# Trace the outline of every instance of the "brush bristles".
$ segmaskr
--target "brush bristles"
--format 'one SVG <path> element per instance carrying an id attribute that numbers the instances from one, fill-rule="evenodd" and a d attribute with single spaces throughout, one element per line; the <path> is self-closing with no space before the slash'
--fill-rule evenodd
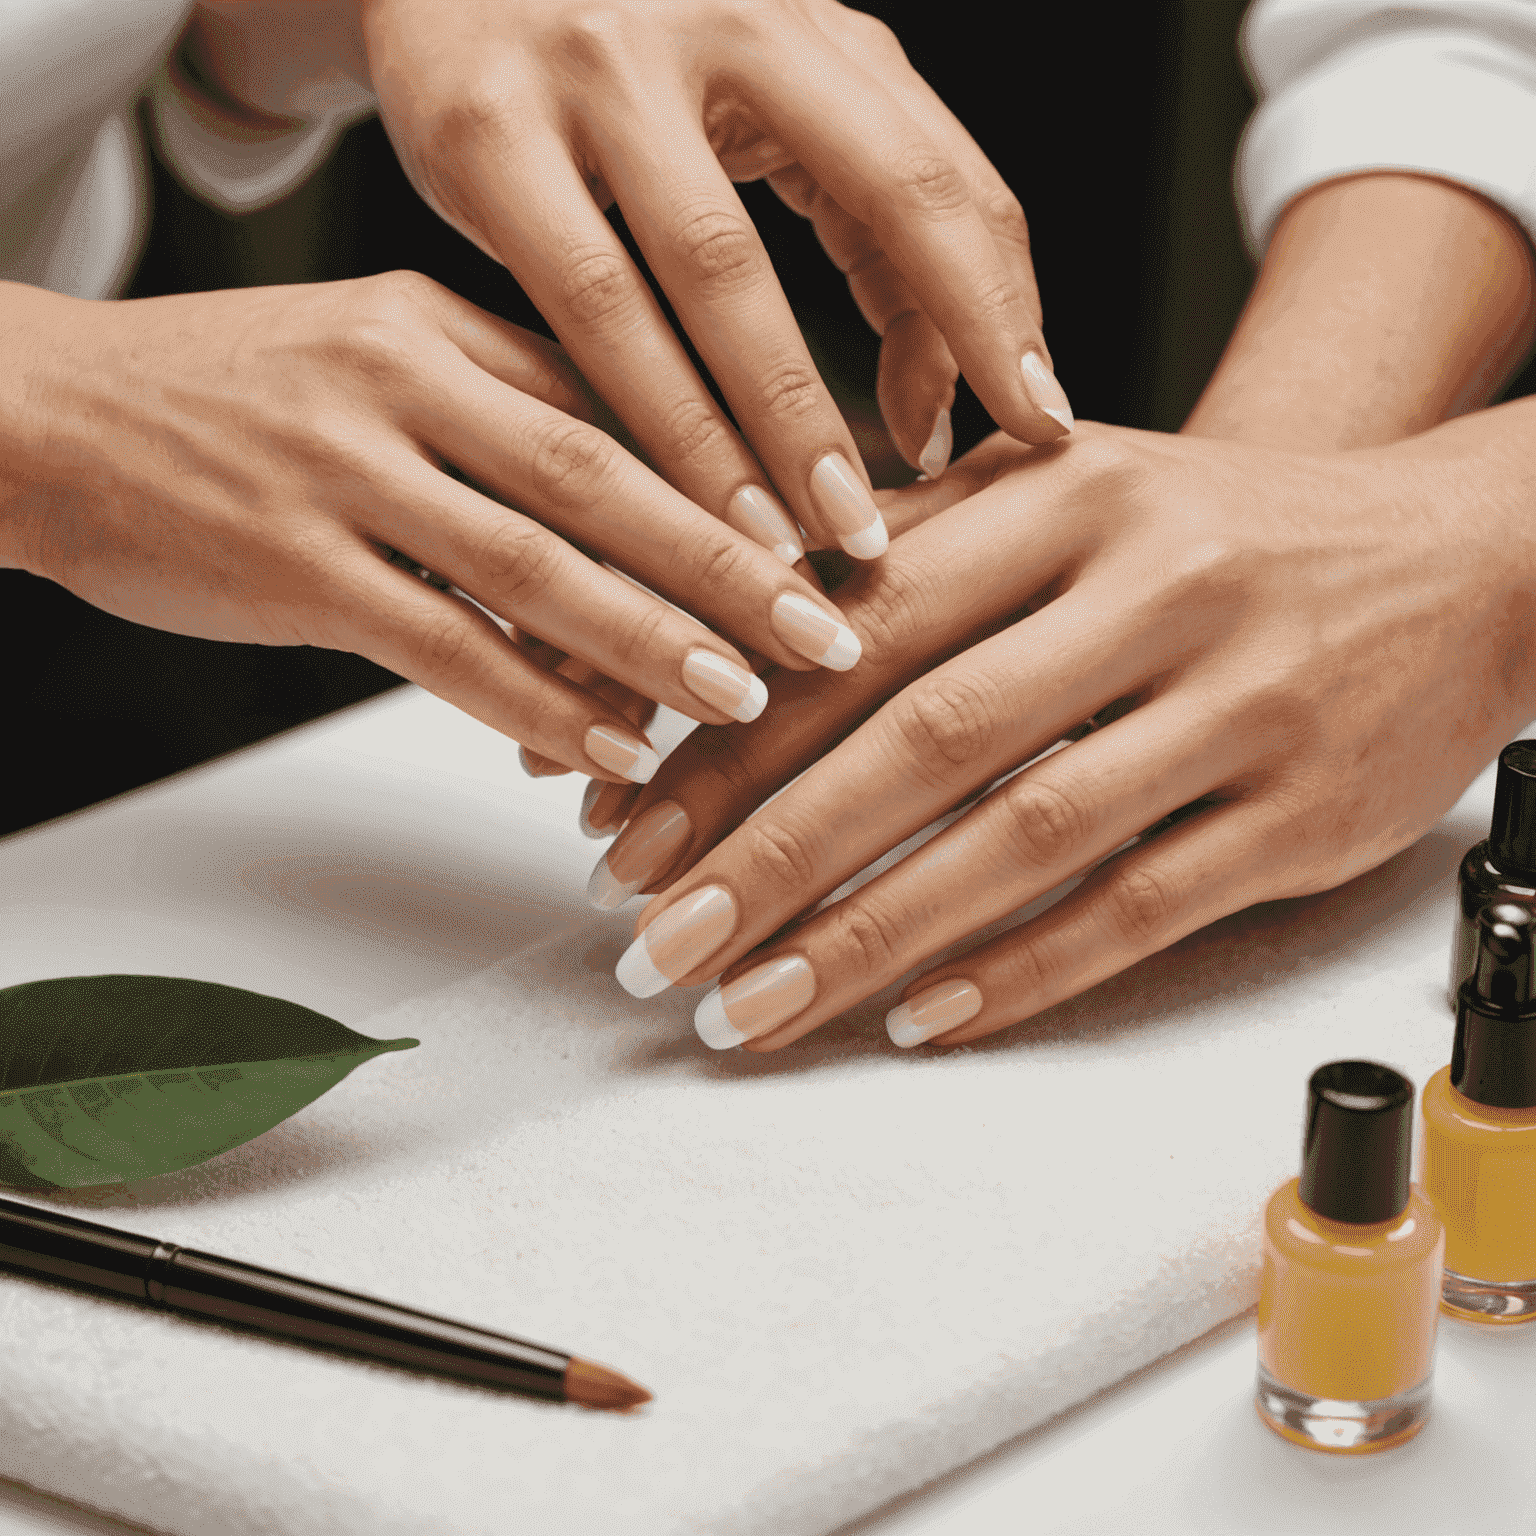
<path id="1" fill-rule="evenodd" d="M 593 1408 L 612 1409 L 630 1408 L 651 1400 L 651 1393 L 625 1376 L 602 1365 L 572 1356 L 566 1368 L 564 1380 L 567 1399 Z"/>

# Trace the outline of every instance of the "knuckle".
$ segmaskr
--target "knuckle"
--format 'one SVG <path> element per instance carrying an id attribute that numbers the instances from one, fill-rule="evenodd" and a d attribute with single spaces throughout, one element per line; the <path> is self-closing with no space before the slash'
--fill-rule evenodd
<path id="1" fill-rule="evenodd" d="M 828 935 L 833 952 L 852 960 L 863 972 L 876 974 L 907 969 L 911 958 L 905 958 L 910 942 L 906 927 L 897 914 L 887 912 L 876 902 L 855 899 L 853 903 L 845 902 L 837 910 Z"/>
<path id="2" fill-rule="evenodd" d="M 805 904 L 818 868 L 814 838 L 779 819 L 766 819 L 760 823 L 748 822 L 737 832 L 744 845 L 745 862 L 754 883 L 766 883 L 769 887 L 782 891 L 794 901 L 796 911 Z"/>
<path id="3" fill-rule="evenodd" d="M 577 324 L 592 325 L 613 321 L 631 311 L 639 300 L 639 287 L 624 258 L 617 252 L 605 248 L 589 249 L 570 252 L 556 277 L 562 306 Z"/>
<path id="4" fill-rule="evenodd" d="M 775 366 L 765 377 L 760 390 L 765 412 L 775 421 L 794 421 L 805 417 L 816 409 L 821 399 L 821 385 L 817 374 L 803 362 L 793 361 Z"/>
<path id="5" fill-rule="evenodd" d="M 971 195 L 963 174 L 953 162 L 927 145 L 910 148 L 898 159 L 891 178 L 894 191 L 905 212 L 922 217 L 950 212 L 965 206 Z"/>
<path id="6" fill-rule="evenodd" d="M 1177 909 L 1177 895 L 1166 879 L 1143 864 L 1131 864 L 1114 872 L 1101 891 L 1100 900 L 1106 921 L 1119 938 L 1133 946 L 1142 947 L 1157 941 L 1166 930 Z"/>
<path id="7" fill-rule="evenodd" d="M 1011 782 L 1004 790 L 1001 808 L 1003 824 L 1000 834 L 1019 863 L 1036 868 L 1072 867 L 1093 828 L 1093 818 L 1086 804 L 1063 786 L 1032 780 L 1026 775 Z"/>
<path id="8" fill-rule="evenodd" d="M 560 561 L 559 545 L 541 529 L 530 523 L 506 522 L 496 527 L 486 538 L 472 566 L 502 602 L 515 609 L 525 608 L 542 600 L 555 582 Z"/>
<path id="9" fill-rule="evenodd" d="M 700 592 L 741 591 L 750 579 L 755 547 L 743 541 L 737 542 L 722 525 L 723 537 L 717 542 L 711 537 L 706 548 L 696 554 L 690 585 Z"/>
<path id="10" fill-rule="evenodd" d="M 533 484 L 538 492 L 556 502 L 589 505 L 601 483 L 614 469 L 617 445 L 595 428 L 570 418 L 561 418 L 544 428 L 533 448 L 529 470 Z"/>
<path id="11" fill-rule="evenodd" d="M 1016 196 L 1005 187 L 988 189 L 982 196 L 981 205 L 984 218 L 994 234 L 1028 253 L 1030 246 L 1028 223 L 1022 204 Z"/>
<path id="12" fill-rule="evenodd" d="M 930 592 L 946 590 L 946 574 L 926 563 L 910 559 L 900 562 L 889 560 L 882 562 L 884 568 L 867 581 L 854 601 L 844 603 L 845 615 L 861 635 L 866 665 L 872 661 L 883 665 L 899 659 L 913 648 L 913 637 L 929 632 Z"/>
<path id="13" fill-rule="evenodd" d="M 995 978 L 987 992 L 1021 1001 L 1051 998 L 1063 990 L 1064 972 L 1059 957 L 1059 949 L 1045 940 L 1024 940 L 1015 944 L 991 963 Z"/>
<path id="14" fill-rule="evenodd" d="M 667 438 L 673 445 L 680 461 L 690 465 L 708 460 L 727 446 L 730 439 L 729 429 L 717 410 L 710 402 L 689 397 L 677 405 L 667 414 L 664 429 Z"/>
<path id="15" fill-rule="evenodd" d="M 670 611 L 657 603 L 646 602 L 632 619 L 620 625 L 613 637 L 613 643 L 618 654 L 632 665 L 644 668 L 663 641 L 663 636 L 671 617 Z"/>
<path id="16" fill-rule="evenodd" d="M 473 647 L 470 627 L 456 610 L 430 619 L 418 629 L 412 641 L 413 658 L 424 676 L 430 677 L 439 686 L 451 686 L 466 677 L 472 670 Z"/>
<path id="17" fill-rule="evenodd" d="M 984 753 L 994 737 L 1003 712 L 997 689 L 985 677 L 931 677 L 911 686 L 892 703 L 890 721 L 908 755 L 918 764 L 931 765 L 939 777 L 947 777 L 944 770 L 967 766 Z"/>
<path id="18" fill-rule="evenodd" d="M 686 218 L 674 237 L 674 245 L 679 258 L 699 285 L 716 289 L 736 287 L 756 276 L 760 263 L 758 242 L 754 232 L 741 217 L 720 209 L 708 209 Z"/>
<path id="19" fill-rule="evenodd" d="M 860 46 L 871 51 L 884 58 L 906 61 L 906 55 L 897 35 L 890 26 L 875 16 L 850 9 L 841 16 L 844 24 L 857 35 Z"/>
<path id="20" fill-rule="evenodd" d="M 587 75 L 618 77 L 626 74 L 626 63 L 634 54 L 636 43 L 636 21 L 627 8 L 595 0 L 574 7 L 563 19 L 556 38 L 556 54 L 566 66 Z"/>

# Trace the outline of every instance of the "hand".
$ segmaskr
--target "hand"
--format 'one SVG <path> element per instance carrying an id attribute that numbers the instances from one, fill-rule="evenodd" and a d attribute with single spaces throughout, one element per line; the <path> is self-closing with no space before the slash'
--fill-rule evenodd
<path id="1" fill-rule="evenodd" d="M 783 666 L 852 665 L 857 649 L 833 604 L 771 554 L 692 505 L 590 424 L 592 406 L 558 348 L 483 313 L 414 273 L 353 282 L 211 293 L 117 303 L 90 303 L 0 283 L 9 382 L 0 388 L 0 561 L 50 577 L 94 604 L 137 622 L 203 637 L 354 650 L 417 682 L 540 753 L 607 780 L 644 781 L 657 758 L 622 708 L 537 664 L 505 631 L 512 625 L 628 689 L 713 722 L 753 718 L 767 697 L 741 652 L 696 621 L 580 552 L 572 540 Z M 438 590 L 385 559 L 393 550 L 457 590 Z M 448 463 L 482 491 L 443 471 Z"/>
<path id="2" fill-rule="evenodd" d="M 773 710 L 745 731 L 699 731 L 666 762 L 594 876 L 593 895 L 607 905 L 640 888 L 664 891 L 644 912 L 618 975 L 636 996 L 725 974 L 697 1011 L 708 1043 L 775 1050 L 896 980 L 916 965 L 1087 870 L 1084 881 L 1043 913 L 912 982 L 887 1025 L 898 1044 L 963 1042 L 1025 1018 L 1247 903 L 1324 890 L 1374 866 L 1427 830 L 1536 707 L 1530 639 L 1536 606 L 1536 536 L 1528 515 L 1536 403 L 1521 401 L 1393 446 L 1328 457 L 1088 426 L 1061 447 L 1028 452 L 994 438 L 923 495 L 970 496 L 902 537 L 880 569 L 858 569 L 837 598 L 867 650 L 856 675 L 775 682 Z M 780 930 L 890 849 L 1109 707 L 1119 718 L 1009 779 L 917 851 L 837 903 Z M 1116 853 L 1176 812 L 1175 824 Z"/>
<path id="3" fill-rule="evenodd" d="M 761 243 L 731 183 L 765 177 L 815 224 L 871 323 L 885 336 L 880 395 L 897 443 L 910 462 L 935 474 L 948 458 L 948 416 L 958 364 L 1002 428 L 1024 441 L 1051 441 L 1071 427 L 1070 408 L 1049 367 L 1022 211 L 979 149 L 908 64 L 892 34 L 877 21 L 826 0 L 741 5 L 738 0 L 615 0 L 596 8 L 570 0 L 465 0 L 446 11 L 438 0 L 361 0 L 362 35 L 383 121 L 411 179 L 431 206 L 519 279 L 570 355 L 670 482 L 698 504 L 771 547 L 798 548 L 798 533 L 768 489 L 776 486 L 811 539 L 868 559 L 882 551 L 886 537 L 848 428 L 817 374 Z M 744 444 L 702 383 L 601 210 L 614 201 L 748 438 Z M 217 0 L 202 9 L 233 26 L 251 0 Z"/>

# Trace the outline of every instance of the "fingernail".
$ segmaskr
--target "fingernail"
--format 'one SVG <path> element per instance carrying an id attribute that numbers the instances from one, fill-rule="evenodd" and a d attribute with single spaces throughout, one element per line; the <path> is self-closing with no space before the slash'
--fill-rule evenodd
<path id="1" fill-rule="evenodd" d="M 884 554 L 889 542 L 885 523 L 869 492 L 841 453 L 826 454 L 814 465 L 810 477 L 810 492 L 816 506 L 836 533 L 843 549 L 856 559 L 869 560 Z"/>
<path id="2" fill-rule="evenodd" d="M 518 752 L 519 762 L 524 772 L 531 777 L 551 776 L 565 772 L 563 765 L 553 764 L 539 755 L 529 753 L 526 748 L 520 746 Z"/>
<path id="3" fill-rule="evenodd" d="M 729 939 L 738 924 L 735 900 L 725 888 L 711 885 L 694 890 L 658 915 L 632 943 L 617 963 L 615 974 L 618 981 L 633 997 L 648 998 L 657 995 L 703 962 Z"/>
<path id="4" fill-rule="evenodd" d="M 691 822 L 685 810 L 674 802 L 666 801 L 656 804 L 625 830 L 593 870 L 587 888 L 588 900 L 599 909 L 612 910 L 635 894 L 672 863 L 691 835 Z"/>
<path id="5" fill-rule="evenodd" d="M 695 1029 L 704 1043 L 717 1050 L 730 1048 L 761 1035 L 799 1013 L 812 1002 L 816 989 L 815 973 L 808 961 L 799 956 L 785 956 L 759 966 L 726 985 L 713 988 L 699 1003 L 695 1012 Z"/>
<path id="6" fill-rule="evenodd" d="M 639 792 L 638 786 L 626 784 L 618 785 L 601 780 L 591 780 L 584 793 L 578 820 L 579 828 L 585 836 L 597 840 L 611 837 L 621 831 L 627 819 L 627 814 Z"/>
<path id="7" fill-rule="evenodd" d="M 861 642 L 853 631 L 810 600 L 794 593 L 783 593 L 775 600 L 770 611 L 770 623 L 781 640 L 799 654 L 831 670 L 844 671 L 851 669 L 860 659 L 862 652 Z"/>
<path id="8" fill-rule="evenodd" d="M 761 679 L 726 658 L 704 648 L 695 648 L 685 658 L 682 671 L 685 684 L 694 695 L 714 708 L 743 723 L 753 721 L 763 712 L 768 698 L 767 689 Z"/>
<path id="9" fill-rule="evenodd" d="M 782 506 L 768 491 L 755 485 L 748 485 L 737 491 L 729 502 L 728 519 L 744 527 L 754 541 L 768 548 L 787 565 L 794 566 L 805 554 L 796 525 Z"/>
<path id="10" fill-rule="evenodd" d="M 1025 353 L 1021 361 L 1021 370 L 1026 392 L 1037 409 L 1059 423 L 1067 434 L 1074 428 L 1074 418 L 1067 395 L 1054 375 L 1046 366 L 1038 353 L 1032 350 Z"/>
<path id="11" fill-rule="evenodd" d="M 594 725 L 587 731 L 583 744 L 587 755 L 597 764 L 636 783 L 647 783 L 659 768 L 660 758 L 645 741 L 606 725 Z"/>
<path id="12" fill-rule="evenodd" d="M 889 1037 L 900 1048 L 907 1049 L 970 1020 L 980 1012 L 983 1000 L 979 989 L 968 980 L 953 980 L 940 983 L 919 993 L 887 1013 L 886 1024 Z"/>
<path id="13" fill-rule="evenodd" d="M 927 443 L 919 456 L 918 467 L 929 480 L 938 479 L 947 467 L 953 447 L 953 436 L 951 415 L 948 409 L 941 409 L 938 414 L 933 431 Z"/>

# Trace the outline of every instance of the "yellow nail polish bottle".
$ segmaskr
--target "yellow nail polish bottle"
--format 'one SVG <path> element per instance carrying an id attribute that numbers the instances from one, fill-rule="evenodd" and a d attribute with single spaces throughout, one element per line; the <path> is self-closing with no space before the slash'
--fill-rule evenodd
<path id="1" fill-rule="evenodd" d="M 1409 1180 L 1414 1092 L 1412 1082 L 1387 1066 L 1365 1061 L 1339 1061 L 1322 1066 L 1310 1076 L 1301 1175 L 1278 1188 L 1266 1207 L 1258 1323 L 1257 1409 L 1264 1422 L 1284 1438 L 1312 1449 L 1346 1453 L 1376 1452 L 1405 1441 L 1420 1430 L 1429 1410 L 1444 1244 L 1443 1227 L 1431 1203 Z"/>
<path id="2" fill-rule="evenodd" d="M 1446 1226 L 1446 1252 L 1442 1307 L 1452 1315 L 1479 1323 L 1508 1324 L 1536 1321 L 1536 955 L 1536 915 L 1523 903 L 1505 902 L 1487 904 L 1479 914 L 1475 970 L 1460 990 L 1452 1062 L 1432 1077 L 1424 1090 L 1421 1170 L 1425 1188 Z"/>

